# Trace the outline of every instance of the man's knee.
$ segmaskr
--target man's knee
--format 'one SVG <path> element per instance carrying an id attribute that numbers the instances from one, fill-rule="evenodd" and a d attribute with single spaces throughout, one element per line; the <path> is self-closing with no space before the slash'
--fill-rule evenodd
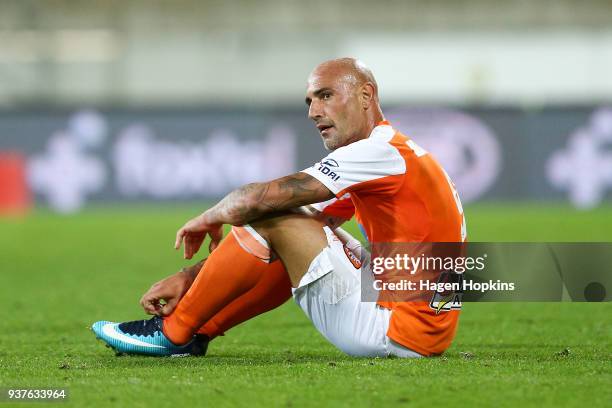
<path id="1" fill-rule="evenodd" d="M 325 234 L 323 230 L 325 224 L 320 221 L 304 215 L 298 214 L 287 214 L 258 220 L 251 222 L 250 226 L 260 234 L 265 240 L 273 245 L 279 238 L 283 240 L 290 239 L 314 239 L 322 242 L 326 242 Z"/>
<path id="2" fill-rule="evenodd" d="M 298 284 L 301 278 L 307 271 L 310 264 L 328 245 L 323 223 L 302 215 L 293 214 L 280 216 L 254 222 L 250 225 L 268 244 L 275 253 L 279 256 L 287 271 L 294 287 Z"/>

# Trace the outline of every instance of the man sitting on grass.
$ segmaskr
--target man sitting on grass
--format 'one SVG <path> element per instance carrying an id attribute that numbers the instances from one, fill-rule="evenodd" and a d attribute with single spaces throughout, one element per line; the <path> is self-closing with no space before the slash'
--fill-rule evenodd
<path id="1" fill-rule="evenodd" d="M 155 284 L 141 301 L 146 311 L 156 315 L 151 319 L 124 323 L 96 322 L 92 328 L 97 336 L 119 352 L 162 356 L 204 354 L 209 340 L 241 322 L 280 305 L 291 295 L 323 336 L 346 354 L 367 357 L 414 357 L 438 355 L 449 347 L 455 334 L 459 310 L 436 310 L 424 301 L 396 302 L 362 302 L 361 297 L 361 268 L 358 242 L 341 230 L 326 225 L 325 218 L 294 210 L 312 204 L 326 215 L 347 219 L 354 213 L 369 242 L 464 242 L 465 223 L 458 195 L 445 172 L 432 156 L 385 121 L 379 104 L 377 84 L 370 70 L 353 58 L 343 58 L 322 63 L 309 76 L 306 97 L 309 118 L 314 121 L 329 155 L 304 171 L 264 183 L 248 184 L 232 192 L 210 209 L 188 222 L 177 232 L 175 248 L 184 247 L 184 258 L 191 259 L 209 234 L 211 238 L 211 253 L 195 277 L 198 266 Z M 221 242 L 223 224 L 233 224 L 232 233 Z"/>

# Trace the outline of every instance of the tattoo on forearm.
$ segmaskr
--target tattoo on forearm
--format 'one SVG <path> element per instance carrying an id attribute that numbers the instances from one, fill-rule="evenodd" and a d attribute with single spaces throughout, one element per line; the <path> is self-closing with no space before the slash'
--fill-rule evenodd
<path id="1" fill-rule="evenodd" d="M 324 201 L 335 196 L 331 191 L 315 178 L 305 173 L 297 173 L 266 183 L 254 183 L 243 186 L 228 195 L 210 210 L 212 218 L 221 222 L 240 225 L 261 217 L 265 214 L 289 210 L 307 204 Z"/>

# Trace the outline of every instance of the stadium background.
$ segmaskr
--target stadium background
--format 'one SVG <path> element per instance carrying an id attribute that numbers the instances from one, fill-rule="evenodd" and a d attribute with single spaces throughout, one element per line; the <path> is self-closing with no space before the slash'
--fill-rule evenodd
<path id="1" fill-rule="evenodd" d="M 93 320 L 140 318 L 137 300 L 150 284 L 184 265 L 179 255 L 171 250 L 174 232 L 184 221 L 233 188 L 250 181 L 268 179 L 308 166 L 324 154 L 317 131 L 309 122 L 303 102 L 306 76 L 318 62 L 343 55 L 363 58 L 378 78 L 383 109 L 394 124 L 436 155 L 454 179 L 465 205 L 471 241 L 612 241 L 612 3 L 605 1 L 340 1 L 47 1 L 0 1 L 0 295 L 6 301 L 0 324 L 0 386 L 69 387 L 74 405 L 151 405 L 166 397 L 178 404 L 201 400 L 219 405 L 308 405 L 314 403 L 365 405 L 382 404 L 429 406 L 457 399 L 470 405 L 601 405 L 610 399 L 611 322 L 609 304 L 467 304 L 456 343 L 442 359 L 407 364 L 397 361 L 358 361 L 344 357 L 325 342 L 292 304 L 245 324 L 213 344 L 207 359 L 153 362 L 139 358 L 116 359 L 94 341 L 87 328 Z M 478 393 L 465 388 L 466 377 Z"/>

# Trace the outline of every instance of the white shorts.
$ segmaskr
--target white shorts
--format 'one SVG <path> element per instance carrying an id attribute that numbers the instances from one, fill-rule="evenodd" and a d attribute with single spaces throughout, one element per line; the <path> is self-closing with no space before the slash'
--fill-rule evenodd
<path id="1" fill-rule="evenodd" d="M 293 295 L 296 302 L 309 318 L 320 333 L 340 350 L 352 356 L 365 357 L 383 357 L 394 356 L 408 358 L 422 357 L 421 355 L 391 340 L 386 334 L 388 330 L 391 311 L 380 306 L 374 302 L 361 302 L 361 270 L 358 264 L 351 262 L 343 244 L 329 228 L 324 227 L 329 245 L 312 262 L 307 272 L 302 278 L 297 288 L 293 289 Z"/>

